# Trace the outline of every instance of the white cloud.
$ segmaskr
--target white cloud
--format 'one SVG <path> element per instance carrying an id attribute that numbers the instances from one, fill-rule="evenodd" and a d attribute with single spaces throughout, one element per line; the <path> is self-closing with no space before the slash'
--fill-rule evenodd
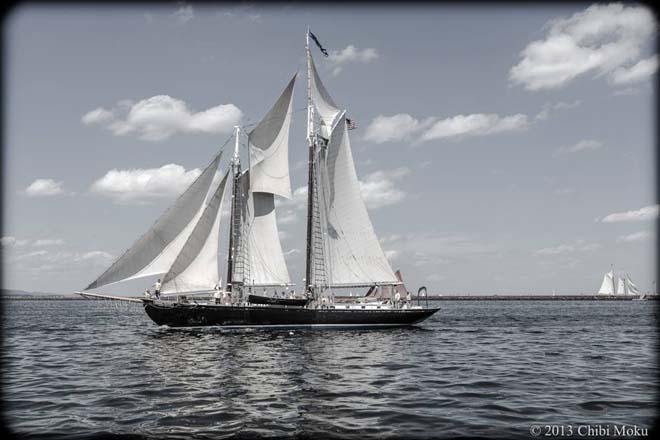
<path id="1" fill-rule="evenodd" d="M 574 243 L 562 244 L 556 246 L 544 248 L 534 251 L 535 255 L 547 256 L 568 254 L 578 252 L 591 251 L 600 248 L 600 245 L 596 243 L 588 243 L 584 240 L 578 240 Z"/>
<path id="2" fill-rule="evenodd" d="M 87 125 L 106 122 L 112 120 L 114 117 L 113 112 L 100 107 L 85 114 L 81 119 L 83 123 Z"/>
<path id="3" fill-rule="evenodd" d="M 377 171 L 369 174 L 360 182 L 360 187 L 362 198 L 369 209 L 376 209 L 398 203 L 405 197 L 406 193 L 396 187 L 396 182 L 410 173 L 409 169 L 405 167 L 401 167 L 393 170 L 383 171 Z"/>
<path id="4" fill-rule="evenodd" d="M 157 95 L 134 103 L 129 100 L 120 101 L 112 111 L 98 108 L 84 115 L 82 121 L 87 124 L 102 124 L 115 135 L 120 136 L 132 134 L 143 140 L 150 141 L 162 141 L 178 133 L 228 133 L 238 124 L 242 117 L 241 109 L 232 104 L 223 104 L 198 112 L 191 111 L 185 102 L 167 95 Z"/>
<path id="5" fill-rule="evenodd" d="M 527 90 L 534 90 L 558 88 L 567 84 L 577 77 L 589 73 L 599 76 L 607 74 L 618 76 L 612 72 L 637 62 L 642 54 L 642 50 L 656 32 L 657 26 L 652 13 L 648 8 L 640 6 L 625 6 L 619 3 L 604 5 L 596 4 L 568 18 L 555 19 L 546 24 L 547 33 L 544 39 L 530 42 L 521 53 L 521 61 L 511 69 L 509 77 L 512 82 L 524 85 Z"/>
<path id="6" fill-rule="evenodd" d="M 22 270 L 35 271 L 63 272 L 89 266 L 98 267 L 105 266 L 115 258 L 113 255 L 107 252 L 97 250 L 85 252 L 71 251 L 58 251 L 54 252 L 45 250 L 34 251 L 11 258 L 10 262 L 14 264 L 14 268 Z"/>
<path id="7" fill-rule="evenodd" d="M 379 58 L 379 55 L 376 49 L 371 48 L 359 49 L 352 45 L 349 45 L 340 51 L 331 51 L 329 55 L 328 60 L 333 67 L 333 75 L 338 75 L 346 64 L 351 63 L 362 63 L 364 64 L 369 63 Z"/>
<path id="8" fill-rule="evenodd" d="M 187 4 L 184 2 L 180 2 L 178 8 L 172 15 L 177 22 L 181 24 L 185 24 L 194 18 L 194 11 L 192 5 Z"/>
<path id="9" fill-rule="evenodd" d="M 378 115 L 367 128 L 364 139 L 377 143 L 406 140 L 411 140 L 416 143 L 437 139 L 460 138 L 470 136 L 481 136 L 511 131 L 518 131 L 526 129 L 529 125 L 528 116 L 523 114 L 518 114 L 507 116 L 500 116 L 496 114 L 485 114 L 481 113 L 465 115 L 459 115 L 440 120 L 433 117 L 420 121 L 408 114 L 403 113 L 391 116 Z"/>
<path id="10" fill-rule="evenodd" d="M 91 191 L 111 198 L 118 203 L 141 203 L 156 199 L 173 198 L 183 192 L 202 172 L 198 168 L 187 171 L 181 165 L 173 164 L 168 164 L 158 168 L 148 169 L 110 170 L 102 177 L 93 183 L 90 189 Z"/>
<path id="11" fill-rule="evenodd" d="M 622 85 L 644 81 L 654 74 L 655 74 L 658 68 L 658 59 L 657 54 L 653 56 L 642 60 L 630 67 L 619 67 L 611 75 L 610 79 L 613 84 Z"/>
<path id="12" fill-rule="evenodd" d="M 405 139 L 409 139 L 415 134 L 432 122 L 432 119 L 428 119 L 424 122 L 420 122 L 409 114 L 402 113 L 391 116 L 378 115 L 367 128 L 364 136 L 365 140 L 371 141 L 379 144 L 387 142 L 400 141 Z"/>
<path id="13" fill-rule="evenodd" d="M 559 102 L 552 104 L 546 103 L 543 107 L 541 111 L 536 115 L 535 120 L 547 120 L 552 112 L 555 110 L 566 109 L 572 109 L 577 107 L 581 105 L 581 100 L 576 100 L 572 102 Z"/>
<path id="14" fill-rule="evenodd" d="M 627 222 L 639 221 L 656 220 L 658 217 L 659 209 L 659 205 L 656 204 L 640 208 L 641 209 L 614 213 L 608 215 L 601 220 L 604 223 Z"/>
<path id="15" fill-rule="evenodd" d="M 35 197 L 48 196 L 52 196 L 62 194 L 64 191 L 63 186 L 63 182 L 59 182 L 52 179 L 37 179 L 29 185 L 25 190 L 25 193 L 29 196 Z"/>
<path id="16" fill-rule="evenodd" d="M 40 239 L 33 242 L 32 246 L 35 247 L 58 246 L 65 245 L 65 241 L 62 239 Z"/>
<path id="17" fill-rule="evenodd" d="M 629 234 L 617 237 L 617 241 L 620 242 L 635 242 L 640 241 L 651 238 L 651 233 L 648 231 L 640 231 L 638 232 Z"/>
<path id="18" fill-rule="evenodd" d="M 602 148 L 603 144 L 601 142 L 594 140 L 582 140 L 572 145 L 559 148 L 558 152 L 563 153 L 575 153 L 583 151 L 594 150 Z"/>
<path id="19" fill-rule="evenodd" d="M 3 236 L 0 240 L 0 245 L 3 247 L 21 247 L 26 245 L 30 242 L 27 240 L 20 240 L 12 236 Z"/>

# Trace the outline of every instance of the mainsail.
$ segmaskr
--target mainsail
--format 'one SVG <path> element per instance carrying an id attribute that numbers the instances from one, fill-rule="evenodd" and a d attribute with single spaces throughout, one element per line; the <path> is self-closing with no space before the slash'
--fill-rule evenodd
<path id="1" fill-rule="evenodd" d="M 310 274 L 312 285 L 325 284 L 332 287 L 355 286 L 369 286 L 377 284 L 398 284 L 399 282 L 386 258 L 374 231 L 364 202 L 360 192 L 360 184 L 356 173 L 346 121 L 345 111 L 340 113 L 319 78 L 310 54 L 308 52 L 311 74 L 311 99 L 325 127 L 329 129 L 327 146 L 322 144 L 315 159 L 318 164 L 316 168 L 316 190 L 310 197 L 317 193 L 323 245 L 324 281 L 319 280 L 315 273 Z"/>
<path id="2" fill-rule="evenodd" d="M 598 292 L 600 294 L 613 294 L 615 293 L 614 286 L 614 274 L 612 270 L 604 275 L 602 284 Z"/>
<path id="3" fill-rule="evenodd" d="M 202 207 L 217 169 L 222 153 L 219 153 L 198 177 L 163 215 L 157 220 L 155 224 L 100 276 L 83 290 L 95 289 L 105 285 L 134 278 L 162 273 L 166 272 L 175 260 L 201 214 Z"/>
<path id="4" fill-rule="evenodd" d="M 209 290 L 219 283 L 218 251 L 221 210 L 229 172 L 227 172 L 218 186 L 208 203 L 190 235 L 163 280 L 161 292 L 166 293 L 174 293 L 204 290 Z"/>

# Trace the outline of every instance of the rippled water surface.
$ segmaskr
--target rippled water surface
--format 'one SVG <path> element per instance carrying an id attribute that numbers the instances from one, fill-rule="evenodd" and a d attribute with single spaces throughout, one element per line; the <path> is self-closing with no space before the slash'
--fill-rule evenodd
<path id="1" fill-rule="evenodd" d="M 374 438 L 484 436 L 528 437 L 530 424 L 625 424 L 650 427 L 655 419 L 657 402 L 656 303 L 647 301 L 610 302 L 510 301 L 438 301 L 441 311 L 418 327 L 380 330 L 266 330 L 178 329 L 159 328 L 149 320 L 139 305 L 98 301 L 4 301 L 3 392 L 5 419 L 14 432 L 70 438 L 90 436 L 95 433 L 136 434 L 147 437 L 211 438 L 293 436 L 305 438 Z"/>

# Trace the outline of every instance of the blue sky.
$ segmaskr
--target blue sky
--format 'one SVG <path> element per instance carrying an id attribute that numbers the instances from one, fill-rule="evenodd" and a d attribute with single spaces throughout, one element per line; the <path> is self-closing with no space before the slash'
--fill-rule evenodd
<path id="1" fill-rule="evenodd" d="M 561 4 L 492 6 L 334 7 L 172 4 L 127 6 L 23 5 L 6 17 L 4 210 L 3 253 L 5 288 L 66 292 L 86 286 L 148 228 L 229 137 L 233 125 L 254 123 L 268 110 L 296 69 L 304 76 L 304 35 L 308 24 L 330 53 L 329 59 L 313 52 L 328 91 L 359 125 L 351 134 L 358 173 L 374 227 L 394 268 L 400 268 L 411 288 L 426 284 L 435 293 L 571 293 L 595 291 L 610 265 L 629 273 L 642 290 L 651 289 L 655 274 L 655 221 L 659 213 L 655 192 L 655 40 L 658 27 L 650 11 L 633 4 Z M 305 111 L 294 113 L 290 149 L 293 200 L 279 200 L 278 221 L 291 277 L 298 285 L 304 274 Z M 306 106 L 303 80 L 295 89 L 294 110 Z"/>

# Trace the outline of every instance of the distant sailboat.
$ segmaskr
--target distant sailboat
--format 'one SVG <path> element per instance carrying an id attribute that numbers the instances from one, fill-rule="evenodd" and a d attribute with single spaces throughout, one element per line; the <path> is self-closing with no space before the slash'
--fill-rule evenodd
<path id="1" fill-rule="evenodd" d="M 613 269 L 604 275 L 602 283 L 598 293 L 606 295 L 639 295 L 639 290 L 638 288 L 631 279 L 630 275 L 626 273 L 618 277 L 615 274 Z"/>

